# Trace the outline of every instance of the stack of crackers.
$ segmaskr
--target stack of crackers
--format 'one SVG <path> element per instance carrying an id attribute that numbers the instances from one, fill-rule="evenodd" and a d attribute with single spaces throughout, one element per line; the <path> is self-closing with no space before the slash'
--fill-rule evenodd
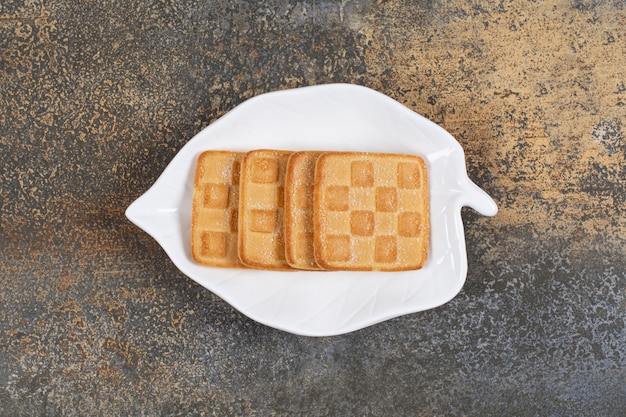
<path id="1" fill-rule="evenodd" d="M 195 173 L 192 215 L 191 250 L 194 261 L 207 266 L 250 268 L 273 270 L 318 270 L 393 271 L 420 269 L 426 262 L 430 230 L 427 169 L 423 158 L 413 155 L 349 152 L 263 150 L 246 152 L 206 151 L 199 156 Z"/>

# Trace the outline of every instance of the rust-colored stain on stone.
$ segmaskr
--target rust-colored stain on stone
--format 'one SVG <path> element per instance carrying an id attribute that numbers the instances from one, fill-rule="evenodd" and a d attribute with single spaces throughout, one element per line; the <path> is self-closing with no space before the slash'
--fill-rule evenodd
<path id="1" fill-rule="evenodd" d="M 622 1 L 550 0 L 537 2 L 415 1 L 143 1 L 134 2 L 0 1 L 0 348 L 0 410 L 9 415 L 623 415 L 626 407 L 623 385 L 626 297 L 626 139 L 626 7 Z M 246 99 L 264 92 L 330 82 L 358 83 L 381 91 L 449 130 L 464 147 L 470 177 L 496 199 L 500 213 L 489 219 L 464 209 L 469 270 L 464 290 L 451 302 L 435 310 L 400 318 L 345 336 L 320 339 L 299 338 L 254 323 L 178 272 L 155 241 L 124 219 L 124 209 L 154 182 L 179 149 L 196 133 Z"/>
<path id="2" fill-rule="evenodd" d="M 379 42 L 379 53 L 385 54 L 391 74 L 379 87 L 412 108 L 438 122 L 459 139 L 467 153 L 473 175 L 497 197 L 501 211 L 495 219 L 483 219 L 481 227 L 531 227 L 535 238 L 585 235 L 571 240 L 572 249 L 580 253 L 595 237 L 617 245 L 626 233 L 626 224 L 623 220 L 626 190 L 623 182 L 626 150 L 623 138 L 623 122 L 626 115 L 626 54 L 623 11 L 616 13 L 615 4 L 607 3 L 588 7 L 581 3 L 574 9 L 570 3 L 546 2 L 530 7 L 504 3 L 488 6 L 467 4 L 436 8 L 412 15 L 400 2 L 389 2 L 384 8 L 393 18 L 402 41 L 390 45 L 387 25 L 376 25 L 384 19 L 374 19 L 367 37 L 369 42 Z"/>

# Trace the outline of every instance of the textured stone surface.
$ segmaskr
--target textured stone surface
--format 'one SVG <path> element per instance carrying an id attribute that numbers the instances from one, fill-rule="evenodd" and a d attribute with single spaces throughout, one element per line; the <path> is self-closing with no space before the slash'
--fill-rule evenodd
<path id="1" fill-rule="evenodd" d="M 254 1 L 131 1 L 1 1 L 0 7 L 0 415 L 38 415 L 550 415 L 623 416 L 626 412 L 626 345 L 624 284 L 626 280 L 626 32 L 626 7 L 622 1 L 540 1 L 530 5 L 504 1 L 489 6 L 470 1 Z M 363 84 L 387 94 L 448 129 L 465 147 L 470 177 L 496 198 L 501 212 L 493 219 L 464 210 L 470 271 L 463 291 L 451 302 L 434 310 L 399 318 L 348 335 L 318 339 L 298 337 L 254 323 L 178 272 L 156 243 L 124 218 L 124 209 L 150 186 L 178 150 L 197 132 L 242 101 L 262 92 L 334 81 Z"/>

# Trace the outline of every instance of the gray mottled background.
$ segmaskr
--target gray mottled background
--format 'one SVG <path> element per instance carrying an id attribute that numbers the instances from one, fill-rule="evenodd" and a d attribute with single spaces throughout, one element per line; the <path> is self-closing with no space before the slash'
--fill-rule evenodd
<path id="1" fill-rule="evenodd" d="M 433 415 L 626 416 L 626 350 L 624 285 L 626 278 L 626 5 L 621 1 L 503 1 L 489 6 L 470 1 L 200 1 L 1 1 L 0 5 L 0 414 L 8 416 L 54 415 L 427 416 Z M 470 177 L 495 198 L 501 211 L 490 219 L 464 209 L 469 266 L 466 285 L 456 298 L 440 308 L 391 320 L 347 335 L 327 338 L 302 338 L 256 324 L 180 273 L 153 239 L 126 221 L 123 210 L 149 187 L 181 147 L 199 131 L 244 100 L 264 92 L 330 82 L 352 82 L 379 90 L 448 129 L 465 148 Z"/>

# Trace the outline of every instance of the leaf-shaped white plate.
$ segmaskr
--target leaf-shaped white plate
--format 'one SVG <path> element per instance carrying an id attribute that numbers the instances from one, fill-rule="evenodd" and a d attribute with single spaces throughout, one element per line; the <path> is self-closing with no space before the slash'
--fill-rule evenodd
<path id="1" fill-rule="evenodd" d="M 470 206 L 483 215 L 495 215 L 497 211 L 494 201 L 467 177 L 463 150 L 458 142 L 442 128 L 390 98 L 369 88 L 345 84 L 330 84 L 262 94 L 243 103 L 199 133 L 181 149 L 152 187 L 128 207 L 126 215 L 135 224 L 156 239 L 180 270 L 254 320 L 279 329 L 302 335 L 323 336 L 347 333 L 387 319 L 436 307 L 452 299 L 461 290 L 466 277 L 467 263 L 461 206 Z M 190 226 L 194 171 L 197 156 L 207 149 L 250 150 L 260 148 L 295 150 L 338 150 L 418 154 L 426 159 L 429 171 L 431 234 L 429 258 L 421 270 L 403 272 L 278 272 L 204 267 L 193 262 L 190 253 Z"/>

